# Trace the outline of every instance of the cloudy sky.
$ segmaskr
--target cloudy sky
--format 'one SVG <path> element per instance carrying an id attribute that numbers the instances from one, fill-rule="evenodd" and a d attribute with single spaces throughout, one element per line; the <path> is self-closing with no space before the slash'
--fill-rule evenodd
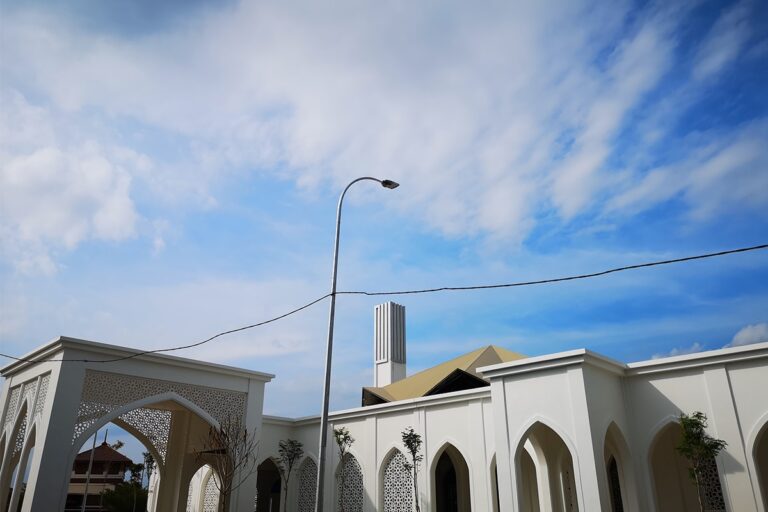
<path id="1" fill-rule="evenodd" d="M 545 278 L 768 242 L 768 5 L 764 2 L 593 2 L 586 0 L 515 2 L 313 2 L 3 0 L 0 21 L 0 339 L 3 353 L 22 354 L 60 334 L 147 349 L 194 342 L 220 331 L 266 319 L 328 293 L 336 202 L 343 185 L 361 174 L 394 179 L 403 185 L 394 192 L 361 182 L 347 195 L 338 286 L 344 290 L 374 290 L 490 283 Z M 570 283 L 504 290 L 393 297 L 408 308 L 408 371 L 415 371 L 489 343 L 532 355 L 585 347 L 626 362 L 768 339 L 768 252 L 763 251 Z M 319 413 L 327 302 L 269 327 L 243 332 L 179 354 L 278 374 L 267 390 L 266 413 L 295 416 Z M 333 408 L 358 405 L 361 386 L 372 382 L 372 310 L 378 299 L 344 296 L 338 302 Z"/>

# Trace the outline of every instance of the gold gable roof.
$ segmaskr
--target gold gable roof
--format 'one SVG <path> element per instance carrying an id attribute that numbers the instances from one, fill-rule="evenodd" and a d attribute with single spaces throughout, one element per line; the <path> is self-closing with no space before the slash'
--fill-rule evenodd
<path id="1" fill-rule="evenodd" d="M 364 390 L 369 392 L 388 402 L 416 398 L 425 396 L 446 378 L 458 369 L 468 373 L 478 378 L 482 378 L 476 368 L 525 358 L 527 356 L 496 346 L 490 345 L 478 349 L 422 371 L 383 387 L 365 387 Z"/>

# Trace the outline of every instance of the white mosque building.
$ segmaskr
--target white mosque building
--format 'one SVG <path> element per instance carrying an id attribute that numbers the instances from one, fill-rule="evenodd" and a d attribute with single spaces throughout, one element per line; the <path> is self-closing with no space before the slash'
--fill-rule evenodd
<path id="1" fill-rule="evenodd" d="M 487 346 L 407 377 L 404 308 L 391 302 L 376 308 L 373 360 L 375 382 L 361 391 L 361 407 L 330 413 L 330 428 L 345 426 L 355 439 L 349 454 L 339 461 L 333 442 L 328 445 L 324 510 L 407 512 L 415 510 L 412 476 L 405 468 L 401 431 L 410 426 L 423 437 L 422 461 L 417 483 L 421 511 L 450 512 L 540 511 L 665 512 L 699 511 L 699 500 L 685 463 L 675 450 L 681 431 L 679 414 L 703 411 L 709 420 L 708 432 L 728 445 L 710 464 L 702 486 L 706 511 L 755 512 L 768 510 L 768 343 L 625 364 L 583 349 L 529 358 L 495 346 Z M 150 511 L 213 512 L 220 508 L 211 468 L 198 454 L 203 434 L 230 414 L 240 418 L 259 435 L 258 470 L 232 495 L 230 511 L 302 511 L 313 511 L 319 417 L 287 418 L 263 415 L 263 399 L 271 374 L 159 354 L 138 355 L 135 349 L 60 337 L 1 370 L 3 378 L 0 448 L 0 504 L 10 510 L 42 512 L 63 510 L 73 460 L 85 440 L 110 421 L 135 435 L 155 457 L 158 467 L 150 488 Z M 276 460 L 279 440 L 301 440 L 306 452 L 285 493 Z M 337 483 L 343 472 L 346 484 L 342 492 Z M 75 360 L 113 360 L 109 364 Z"/>

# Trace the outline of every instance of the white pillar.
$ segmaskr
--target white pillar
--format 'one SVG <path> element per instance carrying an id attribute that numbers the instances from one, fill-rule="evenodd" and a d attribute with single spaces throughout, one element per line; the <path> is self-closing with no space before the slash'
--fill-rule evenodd
<path id="1" fill-rule="evenodd" d="M 405 314 L 405 307 L 393 302 L 389 302 L 375 306 L 374 323 L 374 387 L 380 387 L 385 386 L 402 379 L 406 377 Z"/>

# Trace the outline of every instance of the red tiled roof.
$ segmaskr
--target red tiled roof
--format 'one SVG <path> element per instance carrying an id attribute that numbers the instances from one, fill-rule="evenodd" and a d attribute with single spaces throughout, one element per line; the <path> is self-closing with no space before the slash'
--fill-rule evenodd
<path id="1" fill-rule="evenodd" d="M 93 460 L 95 462 L 124 462 L 132 465 L 133 461 L 104 442 L 99 446 L 95 448 Z M 91 451 L 90 449 L 77 454 L 75 461 L 82 461 L 89 462 L 91 455 Z"/>

